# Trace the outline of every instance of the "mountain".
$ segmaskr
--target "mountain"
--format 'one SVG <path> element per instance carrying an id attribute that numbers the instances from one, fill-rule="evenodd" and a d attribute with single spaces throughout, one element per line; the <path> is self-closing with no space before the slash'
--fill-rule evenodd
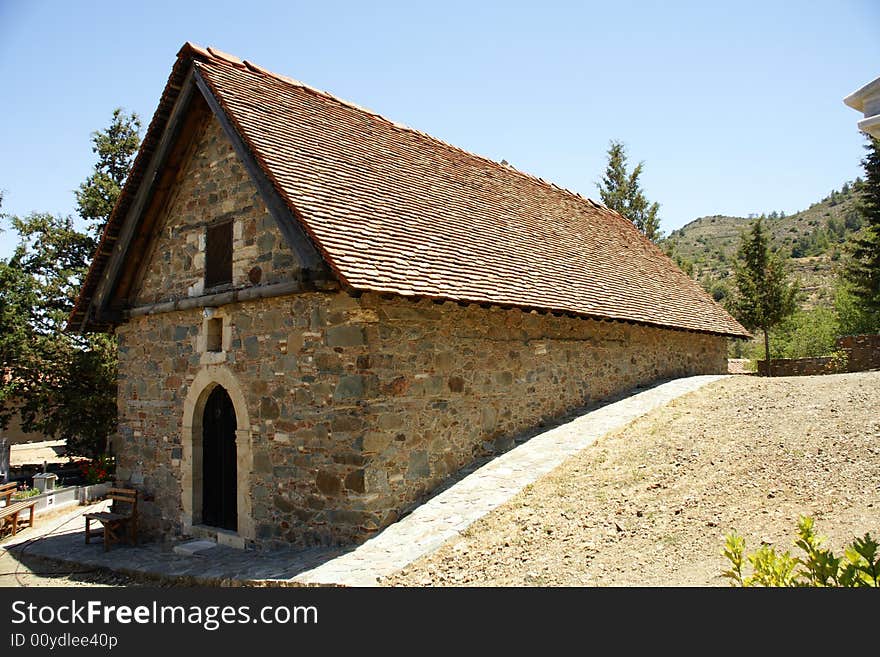
<path id="1" fill-rule="evenodd" d="M 787 257 L 790 271 L 799 280 L 804 296 L 804 307 L 833 306 L 833 291 L 843 244 L 851 233 L 860 229 L 862 221 L 856 208 L 858 187 L 862 182 L 857 179 L 801 211 L 790 215 L 776 211 L 761 215 L 770 234 L 773 248 L 778 249 Z M 735 258 L 741 235 L 758 216 L 740 217 L 719 215 L 701 217 L 674 231 L 661 242 L 661 246 L 687 270 L 692 266 L 692 275 L 720 302 L 729 292 Z"/>

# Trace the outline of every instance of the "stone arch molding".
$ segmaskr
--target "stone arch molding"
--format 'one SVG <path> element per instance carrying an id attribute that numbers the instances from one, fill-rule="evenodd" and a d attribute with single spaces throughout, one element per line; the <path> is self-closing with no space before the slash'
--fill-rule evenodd
<path id="1" fill-rule="evenodd" d="M 193 526 L 202 524 L 202 422 L 205 405 L 213 389 L 219 385 L 227 391 L 235 409 L 237 426 L 236 434 L 237 472 L 237 534 L 240 539 L 251 539 L 255 538 L 250 491 L 250 479 L 253 463 L 253 452 L 251 426 L 245 394 L 232 371 L 222 365 L 209 365 L 200 370 L 192 382 L 184 402 L 181 435 L 182 457 L 181 463 L 182 509 L 182 525 L 185 533 L 192 533 Z"/>

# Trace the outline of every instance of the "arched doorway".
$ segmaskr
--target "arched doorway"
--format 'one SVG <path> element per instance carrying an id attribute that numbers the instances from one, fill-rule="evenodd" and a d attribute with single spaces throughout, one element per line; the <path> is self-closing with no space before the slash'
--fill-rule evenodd
<path id="1" fill-rule="evenodd" d="M 202 421 L 202 524 L 234 531 L 238 530 L 237 487 L 238 481 L 236 439 L 237 421 L 234 405 L 226 389 L 217 384 L 213 389 L 205 403 Z"/>
<path id="2" fill-rule="evenodd" d="M 235 435 L 236 476 L 235 485 L 228 488 L 237 492 L 236 506 L 237 520 L 234 531 L 220 531 L 221 527 L 214 525 L 218 542 L 235 547 L 245 547 L 245 541 L 255 537 L 251 492 L 251 479 L 253 468 L 253 438 L 249 411 L 245 395 L 234 373 L 223 365 L 210 365 L 199 370 L 191 384 L 183 404 L 180 440 L 183 451 L 180 465 L 181 477 L 181 528 L 185 534 L 192 534 L 193 527 L 211 528 L 205 520 L 203 504 L 205 498 L 204 477 L 205 471 L 203 460 L 205 453 L 204 443 L 207 436 L 204 426 L 206 416 L 205 409 L 216 388 L 220 387 L 232 402 L 236 426 Z M 203 531 L 199 536 L 207 536 Z"/>

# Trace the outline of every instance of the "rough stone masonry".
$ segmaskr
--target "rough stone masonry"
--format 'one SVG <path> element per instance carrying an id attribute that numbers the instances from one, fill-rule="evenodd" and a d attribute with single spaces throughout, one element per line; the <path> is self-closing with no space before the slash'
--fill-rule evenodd
<path id="1" fill-rule="evenodd" d="M 233 401 L 237 417 L 239 535 L 250 545 L 341 543 L 362 541 L 398 518 L 400 513 L 480 454 L 508 447 L 515 434 L 565 410 L 662 378 L 726 371 L 726 340 L 723 336 L 548 314 L 370 294 L 353 296 L 339 290 L 298 293 L 223 305 L 211 317 L 222 321 L 222 349 L 207 350 L 209 324 L 201 308 L 136 315 L 116 328 L 119 341 L 119 393 L 118 477 L 143 491 L 142 524 L 145 533 L 167 537 L 190 532 L 199 523 L 201 412 L 209 390 L 223 384 Z M 203 293 L 205 225 L 227 216 L 233 220 L 233 287 L 245 287 L 257 266 L 264 282 L 283 282 L 296 274 L 298 264 L 216 120 L 210 118 L 199 135 L 161 224 L 161 231 L 142 268 L 135 307 Z"/>

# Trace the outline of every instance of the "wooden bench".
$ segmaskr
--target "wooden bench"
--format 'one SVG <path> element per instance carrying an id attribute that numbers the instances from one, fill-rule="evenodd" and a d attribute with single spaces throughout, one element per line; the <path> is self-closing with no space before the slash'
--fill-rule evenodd
<path id="1" fill-rule="evenodd" d="M 11 500 L 12 497 L 17 490 L 17 482 L 10 482 L 5 484 L 0 485 L 0 500 L 5 499 L 5 506 L 9 507 L 8 506 L 12 503 Z"/>
<path id="2" fill-rule="evenodd" d="M 137 545 L 137 493 L 136 489 L 120 488 L 109 488 L 107 497 L 112 503 L 109 511 L 88 513 L 84 516 L 86 520 L 85 533 L 85 543 L 89 543 L 92 536 L 103 536 L 103 543 L 104 551 L 108 551 L 110 543 L 119 543 L 125 538 L 133 545 Z M 94 520 L 102 524 L 103 528 L 92 529 L 90 523 Z"/>
<path id="3" fill-rule="evenodd" d="M 26 499 L 8 504 L 0 509 L 0 519 L 4 525 L 11 524 L 13 536 L 17 533 L 20 521 L 20 515 L 24 510 L 29 509 L 29 526 L 34 527 L 34 517 L 36 500 L 30 500 Z"/>

